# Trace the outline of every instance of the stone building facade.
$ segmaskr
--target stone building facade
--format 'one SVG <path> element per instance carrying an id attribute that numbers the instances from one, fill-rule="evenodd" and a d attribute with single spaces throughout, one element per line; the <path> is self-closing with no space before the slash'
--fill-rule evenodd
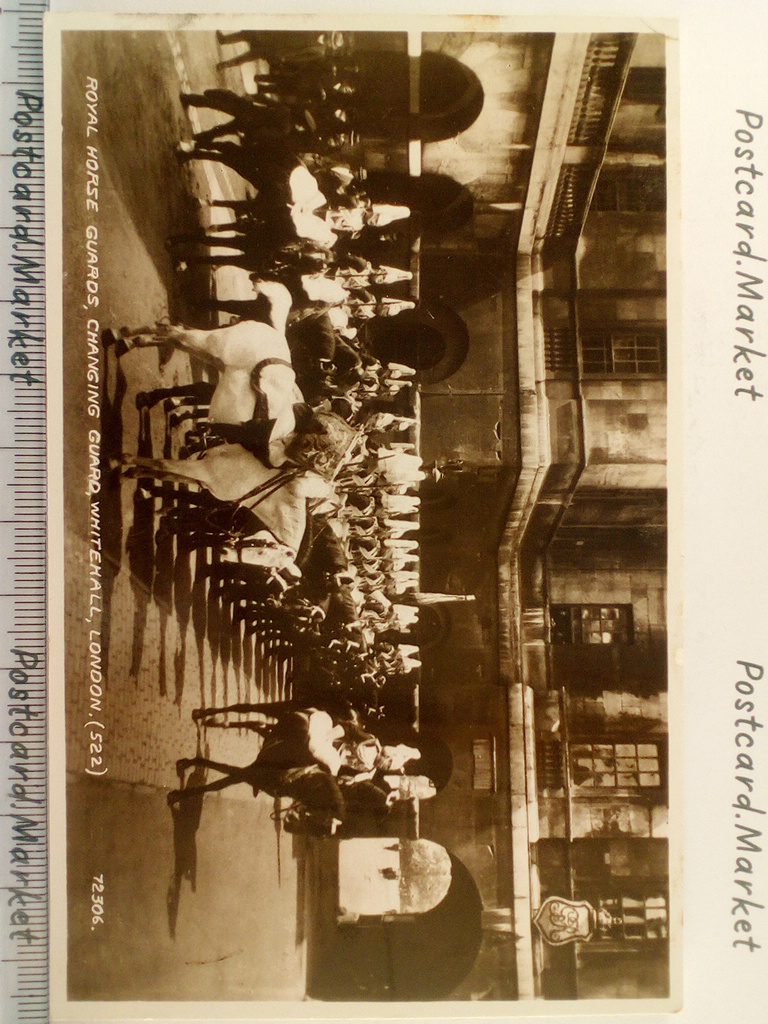
<path id="1" fill-rule="evenodd" d="M 651 36 L 558 36 L 491 39 L 444 37 L 438 43 L 488 77 L 501 118 L 487 120 L 488 159 L 479 122 L 457 140 L 424 146 L 424 166 L 459 174 L 475 199 L 474 219 L 453 238 L 422 249 L 422 289 L 439 282 L 441 300 L 454 302 L 469 328 L 467 359 L 455 373 L 422 389 L 422 451 L 444 474 L 423 492 L 422 571 L 424 589 L 475 595 L 473 604 L 446 606 L 435 643 L 425 651 L 420 697 L 421 723 L 440 729 L 451 741 L 456 767 L 449 788 L 421 812 L 423 832 L 446 843 L 472 870 L 485 904 L 484 941 L 468 986 L 503 997 L 511 977 L 518 997 L 666 996 L 669 917 L 667 780 L 665 95 L 663 41 Z M 552 948 L 531 923 L 538 907 L 551 894 L 589 902 L 610 913 L 612 924 L 590 940 Z M 510 68 L 508 89 L 500 88 L 494 72 L 505 62 Z M 532 73 L 544 61 L 545 77 Z"/>

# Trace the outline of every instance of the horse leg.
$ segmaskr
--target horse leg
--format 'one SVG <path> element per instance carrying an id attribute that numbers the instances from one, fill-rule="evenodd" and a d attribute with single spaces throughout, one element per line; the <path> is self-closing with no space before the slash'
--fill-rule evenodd
<path id="1" fill-rule="evenodd" d="M 206 247 L 210 250 L 214 248 L 232 250 L 232 252 L 225 254 L 227 258 L 240 258 L 246 253 L 247 237 L 242 231 L 232 231 L 230 225 L 223 225 L 219 228 L 214 227 L 203 237 L 197 240 L 197 244 Z"/>
<path id="2" fill-rule="evenodd" d="M 230 90 L 217 88 L 205 89 L 204 95 L 210 108 L 227 114 L 234 118 L 238 118 L 249 113 L 254 101 Z"/>
<path id="3" fill-rule="evenodd" d="M 245 728 L 258 734 L 264 739 L 268 739 L 271 738 L 273 727 L 272 725 L 258 722 L 247 722 L 245 723 L 229 723 L 229 728 Z"/>
<path id="4" fill-rule="evenodd" d="M 258 59 L 255 55 L 255 51 L 250 48 L 243 53 L 221 61 L 216 64 L 217 70 L 223 70 L 229 68 L 237 67 L 241 65 Z"/>
<path id="5" fill-rule="evenodd" d="M 182 758 L 176 761 L 177 774 L 181 775 L 190 768 L 200 767 L 210 770 L 216 771 L 228 777 L 234 774 L 244 771 L 242 768 L 228 764 L 214 761 L 210 759 L 200 756 L 190 758 Z"/>
<path id="6" fill-rule="evenodd" d="M 180 100 L 183 107 L 193 106 L 194 107 L 208 107 L 208 102 L 206 98 L 203 94 L 187 93 L 180 93 Z"/>
<path id="7" fill-rule="evenodd" d="M 241 231 L 232 231 L 232 225 L 222 225 L 209 232 L 202 231 L 198 234 L 178 235 L 169 240 L 169 249 L 173 251 L 175 256 L 182 255 L 185 262 L 201 262 L 197 252 L 198 247 L 209 251 L 214 248 L 233 250 L 223 259 L 240 258 L 244 255 L 247 238 Z"/>
<path id="8" fill-rule="evenodd" d="M 195 709 L 192 713 L 193 720 L 199 720 L 219 714 L 230 713 L 260 713 L 274 717 L 280 717 L 281 713 L 295 710 L 297 705 L 292 701 L 281 701 L 269 703 L 240 703 L 218 708 Z"/>
<path id="9" fill-rule="evenodd" d="M 208 728 L 236 729 L 252 731 L 258 733 L 263 739 L 267 739 L 271 737 L 273 726 L 260 722 L 245 721 L 241 722 L 210 722 L 206 723 Z"/>
<path id="10" fill-rule="evenodd" d="M 236 219 L 235 221 L 216 223 L 212 223 L 208 229 L 208 235 L 214 235 L 223 234 L 226 232 L 232 232 L 232 239 L 240 237 L 245 238 L 245 232 L 239 229 Z M 222 239 L 216 244 L 225 244 L 226 239 Z"/>
<path id="11" fill-rule="evenodd" d="M 127 472 L 135 471 L 132 475 L 142 476 L 141 470 L 146 471 L 146 475 L 155 477 L 159 479 L 186 484 L 195 483 L 208 487 L 210 476 L 203 460 L 188 460 L 154 459 L 130 455 L 124 455 L 122 460 Z"/>
<path id="12" fill-rule="evenodd" d="M 157 323 L 154 327 L 146 326 L 134 329 L 123 327 L 118 333 L 108 328 L 102 332 L 102 343 L 106 346 L 116 343 L 120 354 L 135 347 L 159 347 L 168 343 L 177 344 L 177 334 L 186 330 L 182 327 L 169 324 Z"/>
<path id="13" fill-rule="evenodd" d="M 241 782 L 249 782 L 248 769 L 238 768 L 201 758 L 181 759 L 177 764 L 177 770 L 182 771 L 191 766 L 199 766 L 213 769 L 224 773 L 223 778 L 201 785 L 170 791 L 167 798 L 170 805 L 177 803 L 182 799 L 200 795 L 209 792 L 223 789 Z"/>
<path id="14" fill-rule="evenodd" d="M 168 417 L 168 426 L 172 428 L 178 427 L 187 421 L 195 421 L 208 416 L 208 408 L 195 405 L 184 410 L 176 410 L 170 413 Z"/>
<path id="15" fill-rule="evenodd" d="M 219 161 L 219 154 L 217 149 L 209 148 L 204 148 L 190 144 L 180 144 L 176 151 L 176 156 L 180 163 L 185 163 L 194 160 L 202 160 Z"/>
<path id="16" fill-rule="evenodd" d="M 195 145 L 202 148 L 206 148 L 220 138 L 229 135 L 235 135 L 239 134 L 236 119 L 231 119 L 230 121 L 224 122 L 209 129 L 200 131 L 193 134 L 193 138 Z"/>
<path id="17" fill-rule="evenodd" d="M 252 270 L 252 261 L 247 259 L 241 254 L 233 254 L 231 255 L 195 255 L 186 258 L 185 262 L 189 264 L 211 266 L 215 267 L 230 266 L 239 267 L 247 271 Z M 219 241 L 216 245 L 222 245 Z"/>
<path id="18" fill-rule="evenodd" d="M 220 44 L 233 44 L 243 42 L 250 45 L 250 41 L 248 37 L 248 33 L 244 30 L 238 30 L 230 32 L 226 32 L 219 30 L 216 33 L 217 42 Z"/>
<path id="19" fill-rule="evenodd" d="M 236 216 L 246 216 L 253 211 L 253 200 L 249 199 L 238 200 L 234 199 L 223 199 L 221 200 L 213 199 L 208 202 L 208 206 L 219 208 L 230 208 Z"/>
<path id="20" fill-rule="evenodd" d="M 205 361 L 219 365 L 215 351 L 217 347 L 213 337 L 219 329 L 210 330 L 187 328 L 177 325 L 159 325 L 155 331 L 150 334 L 144 329 L 134 333 L 126 330 L 121 332 L 123 339 L 129 346 L 134 345 L 140 347 L 148 345 L 159 345 L 169 341 L 178 347 L 195 355 Z"/>
<path id="21" fill-rule="evenodd" d="M 211 299 L 207 300 L 199 300 L 194 304 L 199 308 L 213 310 L 229 313 L 245 320 L 259 320 L 264 313 L 263 304 L 257 300 L 226 300 Z"/>
<path id="22" fill-rule="evenodd" d="M 207 160 L 220 162 L 228 166 L 247 181 L 252 183 L 250 175 L 254 161 L 254 153 L 239 144 L 224 141 L 209 149 L 201 150 L 196 148 L 189 152 L 178 152 L 178 158 L 183 161 L 194 159 Z"/>
<path id="23" fill-rule="evenodd" d="M 167 244 L 169 248 L 185 245 L 191 246 L 198 243 L 206 241 L 206 228 L 199 227 L 193 231 L 174 234 L 169 236 Z"/>
<path id="24" fill-rule="evenodd" d="M 136 408 L 149 408 L 164 400 L 176 398 L 188 398 L 200 403 L 209 402 L 215 388 L 214 384 L 204 381 L 189 383 L 137 393 L 136 398 Z"/>

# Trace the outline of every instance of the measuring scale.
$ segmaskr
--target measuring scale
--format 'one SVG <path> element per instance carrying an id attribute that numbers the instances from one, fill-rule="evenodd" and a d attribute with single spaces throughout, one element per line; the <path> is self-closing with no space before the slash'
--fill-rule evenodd
<path id="1" fill-rule="evenodd" d="M 0 449 L 0 609 L 0 799 L 0 873 L 4 897 L 0 902 L 0 1019 L 6 1023 L 48 1021 L 48 897 L 46 635 L 46 433 L 43 70 L 42 17 L 48 5 L 44 0 L 12 0 L 12 6 L 0 8 L 0 289 L 0 422 L 3 428 Z"/>

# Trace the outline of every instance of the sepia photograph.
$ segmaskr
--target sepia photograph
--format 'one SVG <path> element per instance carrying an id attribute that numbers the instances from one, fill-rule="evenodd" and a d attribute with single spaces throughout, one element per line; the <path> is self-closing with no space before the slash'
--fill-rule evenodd
<path id="1" fill-rule="evenodd" d="M 63 580 L 54 617 L 51 775 L 65 798 L 54 823 L 54 865 L 66 881 L 53 950 L 57 1020 L 94 1016 L 100 1004 L 124 1004 L 118 1016 L 162 1015 L 173 1003 L 278 1004 L 299 1015 L 322 1004 L 378 1004 L 381 1017 L 398 1004 L 489 1002 L 488 1013 L 576 1013 L 584 1005 L 614 1013 L 673 1009 L 680 898 L 669 850 L 682 823 L 670 778 L 667 444 L 667 275 L 669 38 L 657 30 L 614 31 L 594 19 L 536 28 L 531 19 L 363 20 L 119 17 L 57 15 L 47 21 L 46 52 L 50 247 L 60 251 L 61 280 L 53 283 L 50 383 L 61 409 L 49 426 L 55 554 Z"/>

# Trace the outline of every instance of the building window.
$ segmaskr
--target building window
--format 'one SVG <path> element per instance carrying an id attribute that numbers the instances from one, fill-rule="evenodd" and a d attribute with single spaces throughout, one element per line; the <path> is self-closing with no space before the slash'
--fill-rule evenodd
<path id="1" fill-rule="evenodd" d="M 650 896 L 643 898 L 635 898 L 627 896 L 608 898 L 600 898 L 598 903 L 599 917 L 603 922 L 603 926 L 600 930 L 602 937 L 612 939 L 622 939 L 638 941 L 654 941 L 668 938 L 668 923 L 667 902 L 664 896 Z M 608 915 L 612 922 L 608 926 Z"/>
<path id="2" fill-rule="evenodd" d="M 476 790 L 490 792 L 495 789 L 495 744 L 493 738 L 473 739 L 473 788 Z"/>
<path id="3" fill-rule="evenodd" d="M 575 785 L 583 789 L 635 789 L 661 786 L 659 749 L 656 743 L 617 743 L 613 744 L 597 743 L 571 743 L 570 748 L 571 776 Z"/>
<path id="4" fill-rule="evenodd" d="M 598 211 L 631 212 L 635 213 L 650 212 L 663 212 L 666 207 L 666 189 L 665 168 L 661 166 L 626 169 L 620 172 L 603 169 L 597 181 L 590 205 L 590 209 Z"/>
<path id="5" fill-rule="evenodd" d="M 664 330 L 654 329 L 632 331 L 617 330 L 611 331 L 592 331 L 583 333 L 581 337 L 582 367 L 585 374 L 609 374 L 619 376 L 628 376 L 636 374 L 660 374 L 665 372 L 666 339 Z"/>
<path id="6" fill-rule="evenodd" d="M 550 639 L 553 644 L 606 644 L 629 643 L 633 642 L 633 626 L 632 607 L 629 603 L 619 605 L 555 605 L 550 607 Z"/>

